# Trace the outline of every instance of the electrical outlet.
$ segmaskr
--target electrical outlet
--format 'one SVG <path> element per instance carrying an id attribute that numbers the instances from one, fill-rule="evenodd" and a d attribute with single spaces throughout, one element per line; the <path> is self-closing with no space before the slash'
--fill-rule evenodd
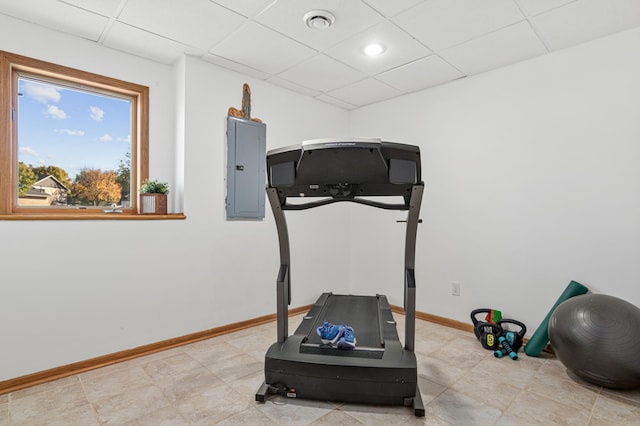
<path id="1" fill-rule="evenodd" d="M 451 286 L 451 291 L 453 296 L 460 296 L 460 283 L 456 282 L 453 282 Z"/>

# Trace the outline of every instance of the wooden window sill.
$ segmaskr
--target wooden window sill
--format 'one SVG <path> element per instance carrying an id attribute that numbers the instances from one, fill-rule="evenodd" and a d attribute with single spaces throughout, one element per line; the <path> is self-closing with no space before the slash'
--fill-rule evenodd
<path id="1" fill-rule="evenodd" d="M 26 213 L 18 213 L 20 214 L 0 215 L 0 220 L 183 220 L 187 217 L 182 213 L 173 213 L 164 215 L 148 214 L 105 213 L 88 213 L 80 214 L 66 213 L 62 214 L 48 213 L 36 213 L 32 214 Z"/>

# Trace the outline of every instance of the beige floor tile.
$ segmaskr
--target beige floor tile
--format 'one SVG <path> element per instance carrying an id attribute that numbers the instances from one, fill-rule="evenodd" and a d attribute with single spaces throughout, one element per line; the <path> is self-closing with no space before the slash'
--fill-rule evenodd
<path id="1" fill-rule="evenodd" d="M 265 403 L 256 405 L 257 409 L 274 422 L 281 425 L 307 425 L 319 419 L 335 408 L 332 405 L 324 401 L 308 400 L 289 398 L 276 395 L 269 397 Z"/>
<path id="2" fill-rule="evenodd" d="M 73 381 L 63 381 L 59 387 L 50 383 L 46 386 L 30 388 L 29 392 L 20 391 L 10 395 L 9 408 L 9 425 L 61 424 L 69 423 L 72 419 L 78 419 L 87 424 L 97 424 L 95 414 L 90 404 L 86 399 L 80 382 L 75 376 Z"/>
<path id="3" fill-rule="evenodd" d="M 218 377 L 227 383 L 229 383 L 238 379 L 263 370 L 264 366 L 264 360 L 259 361 L 250 355 L 243 354 L 232 358 L 226 359 L 207 365 L 206 368 Z"/>
<path id="4" fill-rule="evenodd" d="M 246 409 L 223 420 L 216 424 L 220 426 L 240 426 L 251 425 L 274 426 L 278 424 L 274 422 L 256 408 L 251 406 L 250 408 Z"/>
<path id="5" fill-rule="evenodd" d="M 557 402 L 571 406 L 575 408 L 590 411 L 594 404 L 600 391 L 598 387 L 591 387 L 585 386 L 567 378 L 565 374 L 554 374 L 545 370 L 544 366 L 527 385 L 526 391 L 545 396 Z"/>
<path id="6" fill-rule="evenodd" d="M 233 340 L 238 338 L 244 336 L 255 333 L 255 330 L 251 327 L 231 333 L 229 333 L 218 336 L 216 339 L 223 341 Z M 290 322 L 289 330 L 290 334 L 296 329 L 291 327 L 291 323 Z M 273 322 L 274 334 L 276 331 L 276 324 L 277 323 Z"/>
<path id="7" fill-rule="evenodd" d="M 612 389 L 602 388 L 601 393 L 605 396 L 625 403 L 629 403 L 636 406 L 640 406 L 640 388 L 629 390 L 616 390 Z"/>
<path id="8" fill-rule="evenodd" d="M 41 426 L 78 425 L 97 426 L 101 423 L 96 419 L 96 414 L 89 404 L 83 404 L 78 406 L 62 409 L 54 409 L 47 412 L 41 411 L 25 419 L 20 419 L 19 416 L 11 416 L 9 424 L 13 426 L 32 426 L 36 425 Z"/>
<path id="9" fill-rule="evenodd" d="M 126 426 L 188 426 L 189 424 L 180 413 L 178 413 L 176 408 L 171 406 L 167 407 L 161 408 L 159 410 L 146 414 L 139 418 L 126 422 Z"/>
<path id="10" fill-rule="evenodd" d="M 452 424 L 459 425 L 492 425 L 501 417 L 502 413 L 500 409 L 486 404 L 461 393 L 448 389 L 426 406 L 426 412 L 431 415 L 435 416 Z"/>
<path id="11" fill-rule="evenodd" d="M 531 359 L 525 356 L 519 357 L 518 360 L 504 359 L 500 359 L 490 356 L 485 358 L 479 363 L 471 369 L 471 374 L 480 374 L 487 371 L 496 372 L 496 378 L 503 383 L 507 383 L 520 389 L 524 389 L 535 376 L 542 363 L 538 361 L 531 361 Z"/>
<path id="12" fill-rule="evenodd" d="M 126 361 L 127 364 L 134 365 L 144 365 L 157 360 L 173 357 L 174 355 L 179 354 L 184 352 L 183 345 L 178 347 L 174 348 L 163 351 L 157 352 L 152 354 Z"/>
<path id="13" fill-rule="evenodd" d="M 445 363 L 467 370 L 471 369 L 481 362 L 485 358 L 492 356 L 490 352 L 483 353 L 477 350 L 477 342 L 470 338 L 456 337 L 445 344 L 444 346 L 430 354 L 431 358 L 440 360 Z"/>
<path id="14" fill-rule="evenodd" d="M 449 342 L 445 340 L 440 340 L 428 338 L 423 338 L 421 339 L 416 339 L 415 346 L 415 351 L 418 356 L 431 356 L 431 354 L 439 350 Z"/>
<path id="15" fill-rule="evenodd" d="M 9 418 L 8 407 L 9 405 L 8 400 L 8 395 L 5 395 L 7 398 L 2 398 L 3 402 L 0 402 L 0 425 L 5 426 L 9 424 Z"/>
<path id="16" fill-rule="evenodd" d="M 201 389 L 196 393 L 188 396 L 184 399 L 175 402 L 177 409 L 188 422 L 193 425 L 208 425 L 216 423 L 237 414 L 241 413 L 251 407 L 247 400 L 226 384 L 221 384 L 217 385 L 213 385 L 206 389 Z"/>
<path id="17" fill-rule="evenodd" d="M 189 398 L 190 396 L 204 391 L 215 386 L 223 386 L 224 384 L 221 380 L 204 367 L 199 367 L 180 373 L 169 376 L 159 376 L 154 379 L 154 383 L 163 393 L 168 400 L 172 403 Z"/>
<path id="18" fill-rule="evenodd" d="M 252 357 L 263 365 L 266 353 L 266 351 L 258 350 L 256 350 L 248 353 L 246 354 Z"/>
<path id="19" fill-rule="evenodd" d="M 623 402 L 618 399 L 611 398 L 608 394 L 601 394 L 597 399 L 593 411 L 591 425 L 640 425 L 640 405 L 631 404 Z"/>
<path id="20" fill-rule="evenodd" d="M 455 330 L 451 330 L 450 328 L 444 327 L 434 324 L 428 324 L 421 327 L 416 327 L 416 332 L 415 334 L 416 340 L 425 339 L 437 340 L 438 341 L 447 342 L 456 338 L 460 336 Z M 468 336 L 472 336 L 470 332 Z"/>
<path id="21" fill-rule="evenodd" d="M 495 426 L 540 426 L 548 424 L 539 420 L 534 417 L 521 417 L 506 411 L 495 424 Z"/>
<path id="22" fill-rule="evenodd" d="M 444 386 L 449 387 L 470 371 L 467 369 L 445 363 L 438 359 L 430 357 L 424 357 L 417 356 L 417 364 L 418 374 L 423 376 L 429 380 Z"/>
<path id="23" fill-rule="evenodd" d="M 242 336 L 234 339 L 230 338 L 227 342 L 245 353 L 248 353 L 256 351 L 260 351 L 264 354 L 269 347 L 277 340 L 266 333 L 253 333 L 248 335 Z"/>
<path id="24" fill-rule="evenodd" d="M 500 367 L 499 363 L 492 363 L 491 368 L 483 369 L 478 369 L 468 373 L 450 387 L 455 391 L 470 397 L 482 403 L 504 410 L 511 404 L 520 392 L 520 389 L 507 381 L 501 380 Z M 506 359 L 502 362 L 511 362 L 511 360 Z"/>
<path id="25" fill-rule="evenodd" d="M 530 420 L 535 424 L 551 424 L 574 425 L 587 425 L 590 417 L 590 411 L 577 409 L 568 405 L 560 403 L 550 398 L 526 391 L 520 393 L 505 413 L 505 419 L 520 419 L 520 422 L 530 424 Z"/>
<path id="26" fill-rule="evenodd" d="M 447 389 L 447 387 L 432 381 L 422 375 L 418 375 L 418 384 L 424 405 L 428 404 L 434 399 Z"/>
<path id="27" fill-rule="evenodd" d="M 117 395 L 97 401 L 93 405 L 98 416 L 99 421 L 104 424 L 122 424 L 133 420 L 138 419 L 171 405 L 157 386 L 146 384 L 136 388 L 129 389 Z"/>
<path id="28" fill-rule="evenodd" d="M 481 346 L 473 334 L 418 320 L 416 324 L 416 355 L 418 362 L 418 383 L 427 414 L 424 418 L 416 418 L 411 407 L 383 407 L 285 398 L 271 394 L 265 404 L 255 402 L 255 393 L 264 379 L 264 356 L 268 347 L 276 340 L 276 326 L 273 322 L 69 377 L 6 395 L 0 395 L 0 426 L 125 424 L 136 425 L 208 425 L 212 424 L 239 425 L 335 424 L 356 425 L 420 424 L 439 425 L 465 424 L 528 425 L 554 424 L 571 425 L 640 425 L 640 390 L 620 391 L 605 389 L 587 383 L 571 374 L 553 355 L 544 353 L 537 357 L 527 357 L 521 350 L 519 360 L 497 359 Z M 404 316 L 395 314 L 401 342 L 404 338 Z M 302 314 L 290 319 L 290 333 L 294 331 L 302 320 Z"/>
<path id="29" fill-rule="evenodd" d="M 8 401 L 15 401 L 21 398 L 38 394 L 49 392 L 58 393 L 62 387 L 73 386 L 81 385 L 78 376 L 70 376 L 64 378 L 45 383 L 13 392 L 8 395 Z"/>
<path id="30" fill-rule="evenodd" d="M 448 424 L 444 422 L 437 423 L 433 421 L 438 419 L 428 413 L 423 417 L 416 417 L 412 407 L 404 406 L 381 406 L 354 404 L 344 404 L 339 410 L 358 420 L 360 423 L 368 425 L 383 425 L 400 424 L 407 425 L 430 424 Z"/>
<path id="31" fill-rule="evenodd" d="M 82 374 L 79 376 L 85 391 L 87 398 L 90 402 L 94 402 L 115 396 L 129 389 L 136 388 L 146 384 L 151 384 L 152 382 L 150 378 L 140 366 L 123 363 L 114 368 L 109 368 L 110 373 L 105 375 Z"/>
<path id="32" fill-rule="evenodd" d="M 188 354 L 184 352 L 179 352 L 170 357 L 166 358 L 157 359 L 143 365 L 144 371 L 154 380 L 160 377 L 169 377 L 186 373 L 188 371 L 202 367 L 202 364 L 194 359 Z"/>
<path id="33" fill-rule="evenodd" d="M 349 426 L 356 426 L 364 424 L 348 414 L 343 411 L 339 410 L 332 410 L 327 414 L 321 417 L 317 420 L 309 424 L 312 426 L 329 425 L 336 426 L 334 425 Z"/>
<path id="34" fill-rule="evenodd" d="M 243 351 L 225 341 L 219 340 L 215 340 L 214 342 L 210 341 L 205 341 L 187 346 L 184 351 L 203 365 L 206 366 L 221 360 L 235 357 L 242 354 Z"/>
<path id="35" fill-rule="evenodd" d="M 256 405 L 255 396 L 256 392 L 260 386 L 264 381 L 265 378 L 263 370 L 258 371 L 238 379 L 232 381 L 228 383 L 229 386 L 241 395 L 250 403 Z"/>

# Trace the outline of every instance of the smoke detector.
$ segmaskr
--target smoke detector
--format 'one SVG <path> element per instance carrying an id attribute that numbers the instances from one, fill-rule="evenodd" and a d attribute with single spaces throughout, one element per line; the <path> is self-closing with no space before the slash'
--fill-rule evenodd
<path id="1" fill-rule="evenodd" d="M 303 20 L 308 27 L 312 29 L 316 29 L 321 30 L 327 29 L 333 25 L 335 18 L 333 14 L 325 10 L 313 10 L 308 12 L 303 16 Z"/>

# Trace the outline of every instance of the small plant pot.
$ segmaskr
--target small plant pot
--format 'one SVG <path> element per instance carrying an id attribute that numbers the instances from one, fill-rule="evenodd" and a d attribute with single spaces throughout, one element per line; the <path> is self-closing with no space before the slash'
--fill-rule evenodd
<path id="1" fill-rule="evenodd" d="M 140 194 L 140 214 L 150 214 L 167 215 L 167 194 L 148 193 L 146 194 Z"/>

